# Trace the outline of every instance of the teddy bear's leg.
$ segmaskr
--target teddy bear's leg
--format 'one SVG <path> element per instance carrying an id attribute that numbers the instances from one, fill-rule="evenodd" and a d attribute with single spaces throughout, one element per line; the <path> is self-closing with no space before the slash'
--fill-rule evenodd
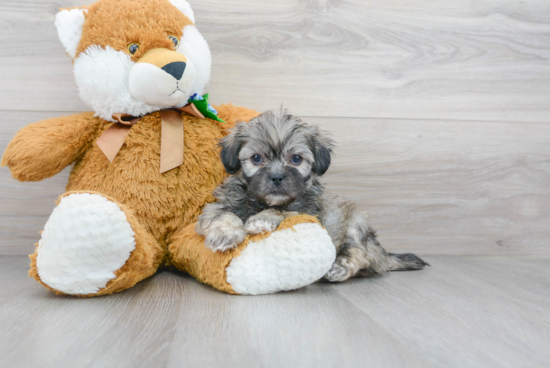
<path id="1" fill-rule="evenodd" d="M 214 252 L 204 246 L 204 238 L 194 231 L 194 223 L 179 231 L 169 246 L 169 251 L 172 263 L 177 267 L 193 276 L 199 281 L 229 293 L 254 295 L 274 293 L 279 291 L 296 289 L 310 284 L 322 278 L 331 267 L 336 257 L 335 248 L 327 232 L 313 216 L 299 215 L 284 220 L 273 233 L 248 236 L 237 248 L 222 252 Z"/>
<path id="2" fill-rule="evenodd" d="M 131 287 L 141 280 L 153 274 L 158 267 L 164 255 L 163 249 L 153 236 L 149 233 L 128 208 L 112 199 L 99 193 L 89 192 L 69 192 L 61 196 L 57 206 L 52 213 L 46 225 L 34 254 L 30 256 L 31 260 L 31 268 L 29 274 L 43 285 L 57 293 L 81 296 L 94 296 L 114 293 Z"/>

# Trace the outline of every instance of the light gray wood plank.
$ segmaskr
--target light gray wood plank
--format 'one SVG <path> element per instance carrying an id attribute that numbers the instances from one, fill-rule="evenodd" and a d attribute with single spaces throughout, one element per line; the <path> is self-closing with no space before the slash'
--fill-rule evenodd
<path id="1" fill-rule="evenodd" d="M 0 216 L 45 216 L 49 215 L 55 206 L 55 202 L 60 194 L 64 193 L 70 172 L 70 167 L 64 170 L 60 173 L 52 178 L 44 180 L 40 182 L 26 182 L 22 183 L 12 178 L 8 168 L 4 167 L 0 169 L 0 187 L 2 191 L 0 194 Z"/>
<path id="2" fill-rule="evenodd" d="M 18 282 L 8 288 L 9 298 L 0 298 L 0 323 L 3 327 L 0 333 L 0 362 L 11 366 L 40 367 L 72 366 L 77 367 L 106 366 L 113 364 L 124 367 L 148 367 L 152 366 L 185 367 L 224 366 L 235 367 L 242 363 L 260 367 L 291 366 L 299 365 L 304 367 L 337 366 L 342 362 L 351 367 L 360 366 L 365 361 L 390 367 L 402 367 L 405 363 L 413 367 L 431 367 L 424 358 L 407 354 L 408 348 L 392 336 L 388 335 L 368 318 L 358 321 L 352 317 L 357 308 L 334 298 L 335 294 L 313 287 L 313 293 L 306 289 L 301 292 L 262 297 L 258 299 L 223 294 L 180 275 L 161 273 L 126 292 L 102 298 L 82 299 L 55 296 L 38 285 L 21 289 L 20 273 L 11 277 Z M 24 263 L 19 259 L 2 257 L 1 261 Z M 287 337 L 286 332 L 292 327 L 296 334 Z M 303 311 L 294 315 L 290 310 Z M 313 309 L 313 314 L 302 313 Z M 334 353 L 326 354 L 329 349 Z"/>
<path id="3" fill-rule="evenodd" d="M 174 321 L 170 317 L 174 308 L 182 299 L 182 281 L 175 276 L 161 274 L 155 278 L 146 280 L 127 292 L 104 298 L 84 299 L 59 297 L 43 288 L 27 276 L 25 280 L 25 287 L 21 287 L 21 275 L 12 276 L 16 284 L 9 286 L 7 292 L 12 295 L 9 299 L 0 297 L 0 319 L 2 327 L 0 334 L 0 347 L 2 354 L 0 365 L 28 367 L 57 367 L 61 366 L 82 367 L 91 367 L 106 366 L 107 363 L 118 362 L 120 366 L 137 367 L 162 366 Z M 21 258 L 16 261 L 27 268 L 27 260 Z M 2 260 L 12 262 L 16 258 L 8 257 Z"/>
<path id="4" fill-rule="evenodd" d="M 335 286 L 340 295 L 368 314 L 424 356 L 429 357 L 432 365 L 449 367 L 545 367 L 550 357 L 550 311 L 548 307 L 550 300 L 549 274 L 530 259 L 486 257 L 439 257 L 431 261 L 432 267 L 425 272 L 418 272 L 367 281 L 358 279 Z M 542 263 L 548 266 L 548 258 Z M 416 291 L 411 294 L 411 287 Z"/>
<path id="5" fill-rule="evenodd" d="M 335 2 L 323 0 L 300 2 L 289 0 L 278 1 L 234 0 L 221 2 L 207 1 L 191 1 L 196 13 L 197 24 L 211 45 L 214 60 L 211 83 L 208 89 L 214 102 L 231 102 L 260 110 L 268 109 L 283 103 L 297 114 L 311 116 L 380 117 L 404 118 L 548 122 L 550 93 L 550 3 L 544 0 L 528 0 L 520 3 L 503 0 L 484 0 L 466 3 L 453 1 L 353 0 Z M 0 50 L 0 77 L 4 87 L 0 93 L 0 110 L 88 110 L 80 100 L 73 79 L 70 61 L 58 41 L 54 25 L 54 14 L 59 6 L 85 5 L 90 1 L 23 1 L 5 0 L 0 3 L 0 21 L 3 25 Z"/>
<path id="6" fill-rule="evenodd" d="M 326 285 L 314 285 L 295 292 L 257 297 L 240 297 L 232 298 L 211 289 L 191 282 L 187 288 L 188 296 L 180 312 L 179 321 L 186 321 L 176 325 L 176 332 L 170 345 L 170 355 L 168 367 L 179 367 L 183 365 L 193 367 L 237 366 L 242 365 L 254 367 L 360 367 L 365 366 L 404 367 L 432 367 L 428 360 L 412 351 L 395 336 L 390 335 L 366 314 L 360 313 L 358 309 L 340 298 Z M 205 305 L 213 306 L 207 309 L 196 307 Z M 196 351 L 203 351 L 197 356 Z"/>
<path id="7" fill-rule="evenodd" d="M 49 216 L 0 216 L 0 255 L 25 255 L 33 253 L 35 248 L 35 244 L 40 240 L 40 232 L 43 228 Z"/>
<path id="8" fill-rule="evenodd" d="M 530 124 L 372 119 L 304 118 L 307 123 L 317 124 L 332 133 L 338 145 L 334 161 L 325 178 L 329 189 L 360 204 L 361 208 L 370 212 L 372 224 L 378 231 L 381 241 L 388 249 L 426 254 L 549 254 L 550 220 L 550 149 L 547 143 L 550 135 L 546 124 Z"/>
<path id="9" fill-rule="evenodd" d="M 218 292 L 184 275 L 162 272 L 127 291 L 110 296 L 88 299 L 55 296 L 26 276 L 28 258 L 0 256 L 0 322 L 0 365 L 34 367 L 93 367 L 104 366 L 131 367 L 236 367 L 247 366 L 270 367 L 366 367 L 545 367 L 549 357 L 550 329 L 549 258 L 517 257 L 427 257 L 433 267 L 417 272 L 395 272 L 383 277 L 355 279 L 342 284 L 317 283 L 293 292 L 253 297 L 232 296 Z"/>
<path id="10" fill-rule="evenodd" d="M 307 118 L 303 121 L 321 126 L 332 134 L 337 143 L 336 156 L 325 178 L 329 189 L 358 203 L 361 208 L 370 212 L 372 224 L 378 231 L 382 243 L 390 250 L 426 254 L 549 254 L 550 216 L 547 210 L 550 206 L 550 125 L 535 123 L 499 123 L 452 121 L 427 121 L 382 119 Z M 26 254 L 34 249 L 35 237 L 53 208 L 57 197 L 64 192 L 69 169 L 54 177 L 39 183 L 20 183 L 12 179 L 7 168 L 0 168 L 0 216 L 11 218 L 0 229 L 0 254 Z M 8 128 L 0 125 L 0 147 L 2 151 L 13 133 L 30 122 L 60 113 L 0 112 L 0 119 L 13 122 Z"/>

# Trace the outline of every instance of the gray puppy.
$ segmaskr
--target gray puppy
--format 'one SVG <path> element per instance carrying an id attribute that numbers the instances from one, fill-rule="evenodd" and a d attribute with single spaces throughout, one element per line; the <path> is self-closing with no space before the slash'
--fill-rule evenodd
<path id="1" fill-rule="evenodd" d="M 215 251 L 223 251 L 234 247 L 241 243 L 247 234 L 256 234 L 275 230 L 285 217 L 300 213 L 317 216 L 328 232 L 337 250 L 337 258 L 330 271 L 325 275 L 325 279 L 335 282 L 346 280 L 354 276 L 386 273 L 391 270 L 419 270 L 428 264 L 414 254 L 388 254 L 380 245 L 373 230 L 369 227 L 366 213 L 359 211 L 353 203 L 326 193 L 319 179 L 327 170 L 331 162 L 333 143 L 317 126 L 309 126 L 282 109 L 278 114 L 266 112 L 246 123 L 240 123 L 221 142 L 221 158 L 227 172 L 234 175 L 230 177 L 213 192 L 218 201 L 206 205 L 197 223 L 196 232 L 205 237 L 205 245 Z"/>

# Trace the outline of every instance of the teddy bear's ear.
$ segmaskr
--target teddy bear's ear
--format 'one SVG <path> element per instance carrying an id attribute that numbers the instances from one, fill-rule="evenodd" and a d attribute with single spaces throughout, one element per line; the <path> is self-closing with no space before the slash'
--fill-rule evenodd
<path id="1" fill-rule="evenodd" d="M 192 21 L 194 25 L 195 24 L 195 20 L 194 13 L 189 3 L 185 0 L 169 0 L 172 5 L 173 5 L 179 10 Z"/>
<path id="2" fill-rule="evenodd" d="M 75 57 L 77 48 L 82 35 L 82 30 L 85 19 L 85 15 L 86 9 L 64 9 L 57 13 L 55 24 L 58 32 L 58 36 L 66 51 L 73 59 Z"/>

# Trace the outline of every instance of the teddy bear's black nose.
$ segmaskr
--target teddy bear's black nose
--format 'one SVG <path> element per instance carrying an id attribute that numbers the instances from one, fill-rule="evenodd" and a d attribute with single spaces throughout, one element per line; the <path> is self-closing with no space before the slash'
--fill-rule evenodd
<path id="1" fill-rule="evenodd" d="M 186 67 L 186 63 L 184 62 L 172 62 L 162 67 L 162 71 L 163 70 L 178 80 L 180 80 L 183 74 Z"/>

